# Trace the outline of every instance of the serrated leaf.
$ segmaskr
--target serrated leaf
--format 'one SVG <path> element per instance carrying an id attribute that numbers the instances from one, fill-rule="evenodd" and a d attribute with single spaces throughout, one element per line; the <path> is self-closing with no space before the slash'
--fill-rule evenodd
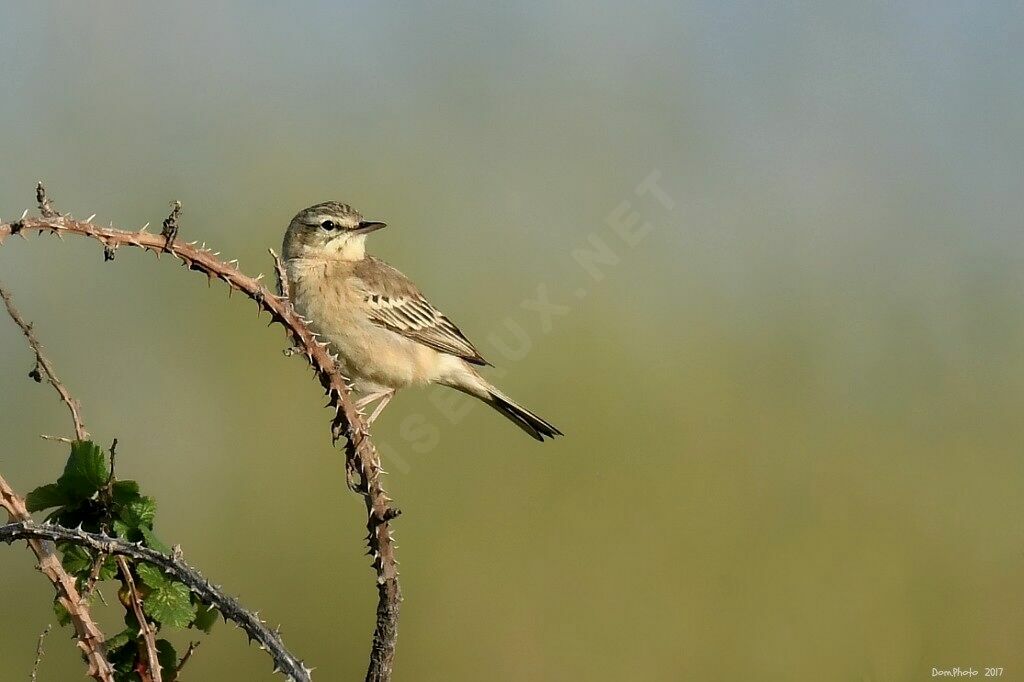
<path id="1" fill-rule="evenodd" d="M 192 626 L 208 634 L 210 633 L 212 628 L 216 622 L 219 614 L 216 608 L 204 604 L 200 604 L 197 609 L 196 615 Z"/>
<path id="2" fill-rule="evenodd" d="M 163 671 L 175 671 L 178 662 L 177 654 L 172 644 L 168 641 L 164 639 L 158 639 L 156 643 L 158 659 L 158 663 Z"/>
<path id="3" fill-rule="evenodd" d="M 162 589 L 166 587 L 170 584 L 169 578 L 158 568 L 150 564 L 144 563 L 138 563 L 135 568 L 136 572 L 147 587 L 154 589 Z"/>
<path id="4" fill-rule="evenodd" d="M 127 540 L 136 541 L 137 537 L 132 537 L 137 531 L 129 526 L 121 520 L 115 519 L 112 524 L 112 528 L 115 535 L 120 538 Z"/>
<path id="5" fill-rule="evenodd" d="M 75 441 L 71 447 L 71 452 L 63 473 L 57 483 L 72 501 L 80 501 L 89 498 L 107 482 L 109 475 L 106 459 L 100 447 L 89 441 Z"/>
<path id="6" fill-rule="evenodd" d="M 118 511 L 118 515 L 123 522 L 129 527 L 139 529 L 152 526 L 156 511 L 156 503 L 151 497 L 141 497 L 122 506 Z"/>
<path id="7" fill-rule="evenodd" d="M 88 576 L 93 564 L 93 559 L 90 553 L 84 548 L 77 545 L 66 543 L 61 543 L 58 547 L 62 553 L 62 557 L 61 562 L 65 570 L 72 575 L 78 575 L 81 577 Z"/>
<path id="8" fill-rule="evenodd" d="M 140 498 L 139 487 L 138 483 L 133 480 L 117 480 L 111 487 L 111 491 L 113 502 L 118 505 L 123 505 L 136 500 Z"/>
<path id="9" fill-rule="evenodd" d="M 153 549 L 166 554 L 170 552 L 170 548 L 157 537 L 152 529 L 142 525 L 140 529 L 143 539 L 145 545 Z"/>
<path id="10" fill-rule="evenodd" d="M 47 509 L 53 507 L 59 507 L 69 503 L 70 499 L 67 493 L 56 483 L 51 483 L 37 488 L 30 492 L 26 498 L 26 504 L 28 511 L 32 512 Z"/>
<path id="11" fill-rule="evenodd" d="M 172 627 L 184 628 L 195 618 L 195 608 L 190 599 L 190 591 L 184 584 L 177 582 L 169 582 L 165 587 L 152 590 L 143 602 L 144 611 L 149 616 L 162 625 Z"/>

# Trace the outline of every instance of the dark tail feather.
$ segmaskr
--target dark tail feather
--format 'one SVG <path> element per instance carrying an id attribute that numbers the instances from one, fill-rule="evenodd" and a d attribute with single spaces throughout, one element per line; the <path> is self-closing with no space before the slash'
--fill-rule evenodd
<path id="1" fill-rule="evenodd" d="M 487 402 L 495 409 L 535 439 L 542 442 L 545 437 L 552 438 L 557 435 L 564 435 L 557 428 L 537 415 L 516 403 L 493 387 L 488 389 L 488 397 Z"/>

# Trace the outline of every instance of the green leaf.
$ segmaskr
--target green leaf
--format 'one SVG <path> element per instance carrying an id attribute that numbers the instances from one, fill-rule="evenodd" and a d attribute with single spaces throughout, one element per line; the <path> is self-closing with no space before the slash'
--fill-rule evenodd
<path id="1" fill-rule="evenodd" d="M 119 480 L 114 482 L 111 488 L 113 502 L 118 505 L 125 505 L 140 498 L 139 487 L 137 482 L 133 480 Z"/>
<path id="2" fill-rule="evenodd" d="M 150 564 L 144 563 L 138 563 L 135 568 L 136 572 L 145 585 L 154 590 L 166 588 L 171 582 L 160 569 Z"/>
<path id="3" fill-rule="evenodd" d="M 107 482 L 109 475 L 106 459 L 100 447 L 89 441 L 76 441 L 72 443 L 71 452 L 63 473 L 57 483 L 73 502 L 87 499 L 97 492 Z"/>
<path id="4" fill-rule="evenodd" d="M 192 625 L 205 633 L 209 634 L 213 626 L 216 622 L 219 614 L 216 608 L 201 603 L 198 607 L 195 619 Z"/>
<path id="5" fill-rule="evenodd" d="M 108 652 L 112 652 L 117 649 L 118 649 L 134 639 L 133 633 L 130 630 L 126 629 L 115 635 L 107 639 L 104 644 Z"/>
<path id="6" fill-rule="evenodd" d="M 155 534 L 152 529 L 143 526 L 140 529 L 145 545 L 160 552 L 166 553 L 170 553 L 170 548 L 161 541 Z"/>
<path id="7" fill-rule="evenodd" d="M 177 654 L 172 644 L 168 641 L 164 639 L 158 639 L 156 643 L 158 663 L 162 670 L 170 672 L 176 669 L 178 661 Z"/>
<path id="8" fill-rule="evenodd" d="M 38 511 L 53 507 L 60 507 L 70 502 L 70 499 L 66 492 L 57 484 L 51 483 L 37 488 L 30 492 L 26 498 L 26 506 L 30 512 Z"/>
<path id="9" fill-rule="evenodd" d="M 55 600 L 53 604 L 54 606 L 54 612 L 58 621 L 61 626 L 66 626 L 71 623 L 71 616 L 67 610 L 60 602 Z"/>
<path id="10" fill-rule="evenodd" d="M 139 539 L 137 530 L 130 527 L 122 521 L 115 519 L 112 524 L 112 528 L 115 535 L 120 538 L 134 542 Z"/>
<path id="11" fill-rule="evenodd" d="M 114 679 L 118 682 L 138 682 L 139 678 L 134 671 L 136 661 L 138 654 L 138 647 L 135 643 L 135 638 L 132 633 L 138 631 L 136 626 L 134 632 L 130 627 L 114 638 L 120 641 L 122 636 L 127 635 L 127 640 L 115 648 L 107 647 L 108 659 L 114 668 Z"/>
<path id="12" fill-rule="evenodd" d="M 80 526 L 92 525 L 95 521 L 95 510 L 86 502 L 77 501 L 56 509 L 48 515 L 47 519 L 60 525 L 71 528 Z"/>
<path id="13" fill-rule="evenodd" d="M 118 513 L 119 517 L 128 527 L 138 529 L 145 527 L 152 527 L 156 511 L 156 503 L 151 497 L 141 497 L 136 500 L 130 502 L 122 506 Z"/>
<path id="14" fill-rule="evenodd" d="M 190 599 L 190 591 L 184 584 L 177 582 L 168 582 L 167 586 L 152 590 L 143 603 L 145 613 L 163 626 L 184 628 L 195 618 L 195 608 Z"/>
<path id="15" fill-rule="evenodd" d="M 62 543 L 58 546 L 62 553 L 62 564 L 64 568 L 68 573 L 82 577 L 88 576 L 91 570 L 93 562 L 93 558 L 89 551 L 80 546 L 68 543 Z"/>
<path id="16" fill-rule="evenodd" d="M 118 572 L 119 568 L 116 557 L 112 556 L 107 556 L 99 573 L 99 580 L 108 580 L 113 578 Z"/>

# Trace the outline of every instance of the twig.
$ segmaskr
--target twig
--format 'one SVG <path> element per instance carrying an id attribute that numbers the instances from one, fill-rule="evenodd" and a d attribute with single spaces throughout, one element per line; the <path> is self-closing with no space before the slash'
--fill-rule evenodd
<path id="1" fill-rule="evenodd" d="M 39 562 L 40 570 L 46 575 L 57 590 L 59 603 L 68 611 L 75 628 L 79 647 L 86 656 L 88 663 L 87 673 L 97 680 L 113 681 L 113 670 L 106 658 L 104 645 L 105 637 L 97 624 L 92 620 L 87 603 L 78 592 L 74 579 L 66 572 L 52 547 L 38 541 L 29 541 L 29 545 Z M 24 321 L 14 304 L 10 294 L 0 284 L 0 294 L 11 317 L 22 330 L 36 357 L 36 367 L 30 375 L 37 381 L 41 381 L 40 368 L 68 408 L 73 420 L 77 439 L 81 440 L 88 436 L 83 426 L 78 403 L 56 375 L 30 325 Z M 32 521 L 24 499 L 18 495 L 0 475 L 0 505 L 6 509 L 10 520 Z M 58 216 L 48 201 L 43 186 L 40 182 L 37 187 L 37 197 L 41 210 L 45 213 Z"/>
<path id="2" fill-rule="evenodd" d="M 177 220 L 180 216 L 182 207 L 181 202 L 176 200 L 171 203 L 172 211 L 163 222 L 163 228 L 161 234 L 165 240 L 164 251 L 169 251 L 173 243 L 177 236 L 179 228 Z"/>
<path id="3" fill-rule="evenodd" d="M 48 218 L 56 217 L 60 215 L 53 207 L 47 195 L 47 193 L 42 181 L 38 181 L 36 188 L 36 199 L 42 216 Z"/>
<path id="4" fill-rule="evenodd" d="M 40 434 L 41 439 L 50 441 L 63 443 L 67 444 L 71 444 L 75 441 L 73 439 L 61 436 L 56 436 L 45 434 Z"/>
<path id="5" fill-rule="evenodd" d="M 142 602 L 137 591 L 128 563 L 123 556 L 118 556 L 117 561 L 121 575 L 127 586 L 132 609 L 139 624 L 139 631 L 144 640 L 149 668 L 151 682 L 162 682 L 161 668 L 160 666 L 153 627 L 146 618 L 142 606 Z M 101 552 L 98 556 L 105 556 Z"/>
<path id="6" fill-rule="evenodd" d="M 51 625 L 48 624 L 44 630 L 39 634 L 36 650 L 36 657 L 31 671 L 30 682 L 36 682 L 37 679 L 38 669 L 43 657 L 44 651 L 44 641 L 51 629 Z"/>
<path id="7" fill-rule="evenodd" d="M 118 440 L 115 436 L 109 449 L 110 463 L 109 473 L 106 485 L 106 488 L 109 493 L 111 487 L 115 481 L 116 450 L 118 444 Z"/>
<path id="8" fill-rule="evenodd" d="M 301 347 L 328 397 L 328 404 L 335 412 L 330 429 L 335 440 L 345 437 L 346 468 L 357 474 L 360 481 L 354 487 L 363 497 L 367 512 L 368 545 L 377 579 L 378 595 L 377 617 L 366 679 L 375 682 L 391 680 L 401 598 L 397 564 L 390 523 L 400 513 L 382 486 L 380 458 L 368 435 L 366 424 L 350 399 L 348 387 L 335 359 L 318 341 L 287 299 L 276 296 L 260 284 L 259 278 L 246 275 L 208 250 L 142 231 L 132 232 L 103 227 L 62 216 L 58 217 L 26 218 L 10 223 L 0 223 L 0 245 L 13 233 L 48 232 L 74 234 L 92 238 L 107 246 L 133 246 L 158 254 L 168 251 L 190 269 L 203 272 L 210 278 L 216 277 L 255 301 L 260 311 L 269 312 L 273 321 L 283 324 L 296 346 Z"/>
<path id="9" fill-rule="evenodd" d="M 96 588 L 103 566 L 106 562 L 107 556 L 100 553 L 94 560 L 89 576 L 81 594 L 84 601 L 88 602 Z M 103 597 L 102 592 L 98 592 L 102 602 L 106 603 Z"/>
<path id="10" fill-rule="evenodd" d="M 278 630 L 271 630 L 257 615 L 246 610 L 239 602 L 223 593 L 219 587 L 212 584 L 179 556 L 165 554 L 139 544 L 134 544 L 121 539 L 47 523 L 37 524 L 29 520 L 0 526 L 0 542 L 8 543 L 23 539 L 58 541 L 74 543 L 95 551 L 150 563 L 186 586 L 205 603 L 214 605 L 225 619 L 236 623 L 254 640 L 271 655 L 275 663 L 275 671 L 283 672 L 298 682 L 309 682 L 311 670 L 285 648 Z"/>
<path id="11" fill-rule="evenodd" d="M 80 597 L 73 578 L 66 572 L 51 545 L 34 538 L 28 540 L 28 545 L 37 558 L 41 572 L 49 579 L 56 589 L 58 602 L 67 610 L 75 629 L 79 647 L 85 655 L 88 663 L 87 673 L 99 682 L 113 682 L 113 669 L 106 658 L 104 645 L 105 637 L 102 631 L 92 618 L 88 606 Z M 24 499 L 17 495 L 4 478 L 0 475 L 0 506 L 5 508 L 11 521 L 32 524 L 32 519 L 27 510 Z"/>
<path id="12" fill-rule="evenodd" d="M 67 389 L 57 376 L 48 358 L 44 355 L 42 346 L 36 337 L 31 325 L 24 320 L 15 306 L 10 293 L 0 284 L 0 298 L 2 298 L 10 316 L 21 329 L 36 357 L 36 364 L 29 376 L 38 382 L 42 380 L 42 374 L 59 394 L 62 400 L 69 408 L 74 424 L 76 440 L 85 440 L 89 435 L 84 428 L 78 401 L 72 397 Z"/>
<path id="13" fill-rule="evenodd" d="M 200 646 L 201 642 L 197 641 L 190 641 L 188 648 L 176 666 L 174 678 L 176 679 L 182 670 L 192 657 L 195 651 Z"/>
<path id="14" fill-rule="evenodd" d="M 280 297 L 290 299 L 290 292 L 286 272 L 281 259 L 274 249 L 268 249 L 269 253 L 273 258 L 277 283 L 277 292 Z"/>

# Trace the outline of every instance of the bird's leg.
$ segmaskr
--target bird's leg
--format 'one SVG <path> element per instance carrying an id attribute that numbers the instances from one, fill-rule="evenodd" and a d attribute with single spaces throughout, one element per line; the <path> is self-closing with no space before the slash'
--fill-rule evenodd
<path id="1" fill-rule="evenodd" d="M 371 415 L 367 418 L 367 426 L 371 425 L 380 414 L 393 397 L 395 393 L 395 389 L 390 389 L 381 396 L 381 399 Z"/>
<path id="2" fill-rule="evenodd" d="M 387 389 L 369 393 L 356 401 L 354 404 L 357 409 L 361 409 L 379 399 L 383 398 L 389 394 L 393 394 L 393 389 Z"/>

